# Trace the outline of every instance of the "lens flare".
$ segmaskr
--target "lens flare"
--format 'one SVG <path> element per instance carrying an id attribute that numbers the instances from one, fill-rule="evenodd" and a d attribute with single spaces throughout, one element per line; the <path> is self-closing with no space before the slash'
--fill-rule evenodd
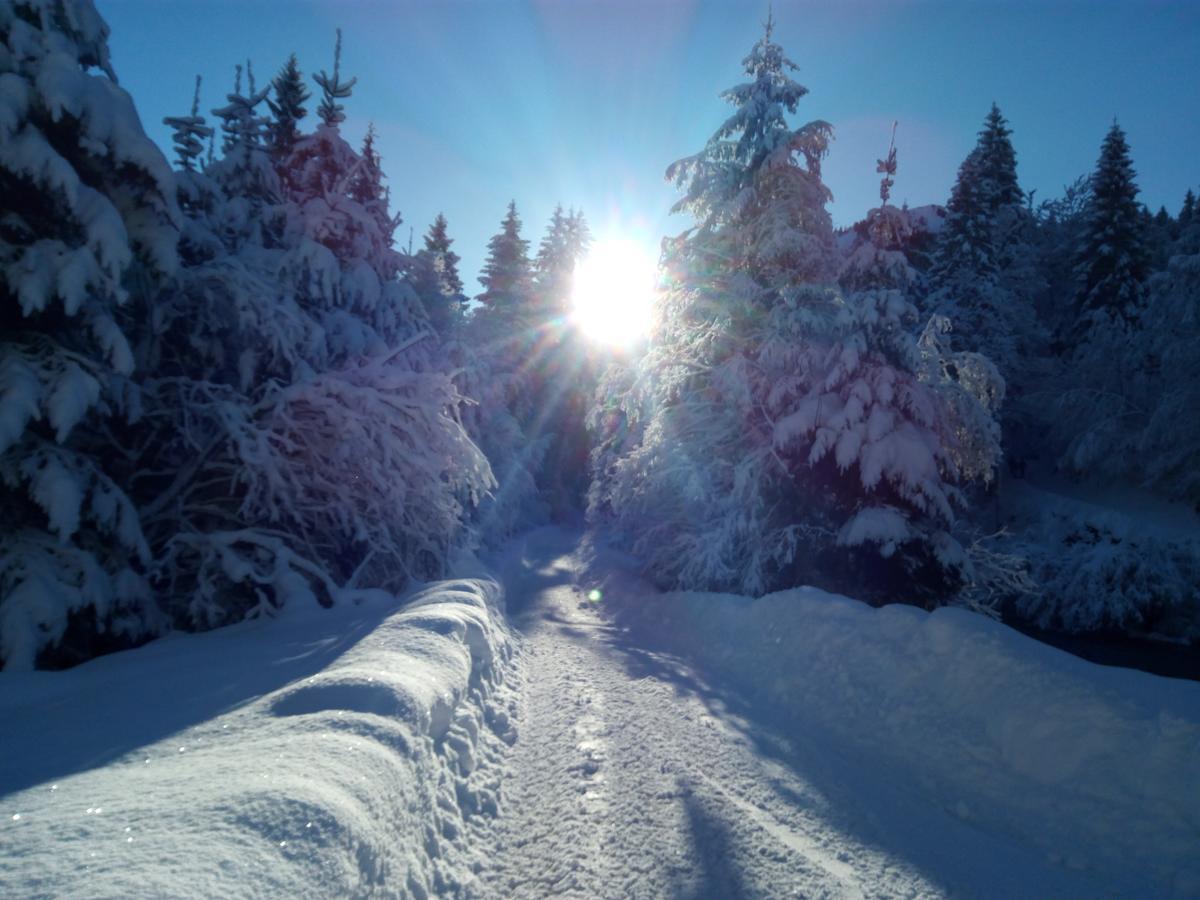
<path id="1" fill-rule="evenodd" d="M 647 335 L 651 327 L 657 268 L 653 256 L 643 247 L 632 240 L 613 238 L 598 241 L 575 271 L 572 291 L 573 321 L 585 335 L 596 342 L 616 347 L 628 347 Z"/>

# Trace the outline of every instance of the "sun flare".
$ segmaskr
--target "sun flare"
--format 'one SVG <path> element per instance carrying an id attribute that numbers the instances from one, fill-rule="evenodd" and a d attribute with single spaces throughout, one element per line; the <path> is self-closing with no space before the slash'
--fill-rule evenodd
<path id="1" fill-rule="evenodd" d="M 648 334 L 652 319 L 657 267 L 653 256 L 642 246 L 631 240 L 614 238 L 597 241 L 575 271 L 572 292 L 573 322 L 593 341 L 615 347 L 627 347 Z"/>

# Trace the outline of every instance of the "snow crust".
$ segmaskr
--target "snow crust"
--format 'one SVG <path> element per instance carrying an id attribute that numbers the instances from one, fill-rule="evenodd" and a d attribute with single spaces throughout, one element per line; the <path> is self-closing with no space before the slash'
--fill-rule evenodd
<path id="1" fill-rule="evenodd" d="M 465 856 L 469 831 L 496 811 L 497 782 L 484 763 L 514 738 L 505 696 L 513 645 L 503 618 L 503 593 L 496 581 L 484 577 L 434 583 L 401 604 L 381 592 L 330 611 L 291 612 L 285 621 L 247 623 L 204 635 L 172 637 L 63 672 L 3 673 L 0 686 L 0 895 L 9 896 L 426 896 L 464 889 L 478 866 Z"/>

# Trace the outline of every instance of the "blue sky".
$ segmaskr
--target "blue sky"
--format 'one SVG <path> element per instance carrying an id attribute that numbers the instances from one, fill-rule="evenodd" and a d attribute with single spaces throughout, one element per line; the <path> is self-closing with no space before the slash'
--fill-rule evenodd
<path id="1" fill-rule="evenodd" d="M 740 61 L 761 33 L 766 3 L 560 0 L 528 3 L 481 0 L 95 0 L 112 28 L 113 61 L 122 85 L 133 94 L 151 137 L 170 146 L 162 117 L 186 112 L 195 74 L 204 75 L 203 110 L 218 106 L 232 84 L 234 65 L 250 57 L 260 81 L 271 77 L 294 50 L 306 75 L 332 66 L 335 27 L 344 29 L 343 73 L 359 77 L 344 130 L 354 144 L 373 120 L 396 207 L 418 240 L 439 210 L 447 216 L 471 294 L 489 237 L 496 232 L 508 201 L 515 199 L 534 247 L 556 203 L 583 208 L 597 233 L 622 232 L 655 248 L 661 236 L 687 227 L 685 217 L 667 215 L 676 193 L 661 177 L 670 161 L 699 150 L 728 112 L 718 92 L 742 80 Z M 1186 188 L 1200 186 L 1200 3 L 1191 2 L 791 2 L 776 0 L 777 38 L 800 68 L 797 78 L 810 89 L 795 123 L 821 118 L 833 123 L 837 135 L 824 169 L 835 224 L 850 225 L 877 201 L 876 158 L 885 154 L 892 120 L 898 120 L 899 173 L 893 199 L 915 205 L 943 201 L 993 99 L 1011 122 L 1022 186 L 1045 199 L 1091 168 L 1114 115 L 1128 134 L 1144 202 L 1176 212 Z"/>

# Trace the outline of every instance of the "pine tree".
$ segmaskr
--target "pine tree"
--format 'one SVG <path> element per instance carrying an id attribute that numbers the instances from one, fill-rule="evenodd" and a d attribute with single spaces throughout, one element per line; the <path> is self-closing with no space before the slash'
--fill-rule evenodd
<path id="1" fill-rule="evenodd" d="M 150 556 L 138 507 L 113 472 L 114 456 L 109 435 L 138 417 L 138 394 L 132 383 L 136 346 L 146 321 L 127 321 L 124 314 L 133 282 L 150 283 L 174 273 L 177 220 L 171 167 L 144 132 L 129 95 L 119 87 L 109 61 L 108 28 L 89 0 L 26 0 L 0 8 L 0 197 L 4 212 L 0 219 L 0 664 L 9 669 L 28 668 L 59 642 L 109 641 L 113 646 L 157 630 L 163 624 L 143 573 Z"/>
<path id="2" fill-rule="evenodd" d="M 485 290 L 476 297 L 487 311 L 510 318 L 521 318 L 532 289 L 532 270 L 528 255 L 528 242 L 520 236 L 521 224 L 514 201 L 510 201 L 506 215 L 501 224 L 501 231 L 490 240 L 488 246 L 489 254 L 479 280 Z"/>
<path id="3" fill-rule="evenodd" d="M 274 99 L 268 98 L 267 103 L 273 117 L 268 127 L 268 142 L 272 156 L 277 160 L 283 160 L 290 154 L 299 135 L 298 124 L 307 114 L 304 104 L 311 96 L 303 82 L 297 59 L 294 52 L 272 82 Z"/>
<path id="4" fill-rule="evenodd" d="M 572 254 L 570 220 L 560 204 L 556 207 L 540 244 L 534 264 L 534 285 L 535 315 L 540 319 L 547 321 L 563 315 L 568 307 L 571 279 L 577 260 Z"/>
<path id="5" fill-rule="evenodd" d="M 431 323 L 438 333 L 445 337 L 458 330 L 465 320 L 467 299 L 462 292 L 462 284 L 457 268 L 460 256 L 450 249 L 453 240 L 448 236 L 446 219 L 440 212 L 424 238 L 424 248 L 409 259 L 407 277 L 429 316 Z"/>
<path id="6" fill-rule="evenodd" d="M 983 189 L 986 209 L 993 215 L 1006 208 L 1020 208 L 1024 203 L 1024 194 L 1017 182 L 1016 155 L 1010 139 L 1012 133 L 997 105 L 993 103 L 979 136 L 977 145 L 980 155 L 980 177 L 984 183 Z"/>
<path id="7" fill-rule="evenodd" d="M 894 123 L 892 133 L 892 140 L 887 156 L 877 162 L 877 172 L 883 175 L 880 185 L 881 206 L 869 211 L 863 229 L 843 264 L 838 279 L 839 283 L 845 290 L 894 289 L 906 292 L 915 288 L 921 279 L 909 261 L 905 249 L 915 233 L 907 209 L 899 209 L 889 203 L 897 169 L 897 155 Z"/>
<path id="8" fill-rule="evenodd" d="M 439 213 L 424 238 L 424 247 L 411 260 L 408 277 L 429 315 L 431 322 L 438 333 L 444 336 L 459 328 L 466 319 L 467 299 L 463 292 L 463 284 L 458 272 L 459 255 L 450 248 L 453 241 L 448 235 L 448 226 L 444 215 Z"/>
<path id="9" fill-rule="evenodd" d="M 931 277 L 937 287 L 946 286 L 962 273 L 969 279 L 993 277 L 998 269 L 998 254 L 995 241 L 991 206 L 983 175 L 985 165 L 978 146 L 966 158 L 960 166 L 947 207 L 946 221 L 940 234 Z"/>
<path id="10" fill-rule="evenodd" d="M 1185 196 L 1178 219 L 1178 223 L 1181 229 L 1185 228 L 1191 225 L 1195 214 L 1195 196 L 1192 190 L 1188 189 Z"/>
<path id="11" fill-rule="evenodd" d="M 825 206 L 832 196 L 821 180 L 820 164 L 833 133 L 829 123 L 817 120 L 792 130 L 784 113 L 794 114 L 808 90 L 787 75 L 798 67 L 784 55 L 783 49 L 772 41 L 773 19 L 769 16 L 763 37 L 743 61 L 744 71 L 753 79 L 721 94 L 736 110 L 715 132 L 702 152 L 671 164 L 666 177 L 685 191 L 671 211 L 689 213 L 696 219 L 699 235 L 723 233 L 722 254 L 747 257 L 755 277 L 772 281 L 787 273 L 794 281 L 826 280 L 835 268 L 831 220 Z"/>
<path id="12" fill-rule="evenodd" d="M 186 171 L 193 171 L 199 168 L 198 162 L 204 150 L 204 140 L 212 135 L 213 129 L 206 126 L 204 117 L 199 115 L 201 76 L 197 74 L 193 102 L 189 117 L 165 117 L 162 122 L 174 129 L 173 138 L 179 166 Z"/>
<path id="13" fill-rule="evenodd" d="M 382 159 L 375 148 L 376 132 L 373 124 L 369 123 L 359 155 L 360 162 L 351 175 L 348 192 L 351 198 L 358 202 L 375 220 L 381 234 L 387 235 L 387 246 L 391 248 L 394 231 L 403 222 L 399 215 L 393 217 L 389 212 L 390 193 L 383 183 L 385 179 L 382 167 Z"/>
<path id="14" fill-rule="evenodd" d="M 461 257 L 450 248 L 453 241 L 448 235 L 448 224 L 444 215 L 439 213 L 430 227 L 428 234 L 424 238 L 424 248 L 434 259 L 439 281 L 439 289 L 447 296 L 462 296 L 464 287 L 457 268 Z"/>
<path id="15" fill-rule="evenodd" d="M 351 94 L 352 89 L 357 82 L 357 78 L 352 78 L 347 83 L 340 80 L 340 64 L 342 41 L 342 35 L 340 27 L 336 32 L 335 58 L 333 76 L 329 75 L 323 71 L 314 77 L 314 80 L 322 90 L 322 99 L 317 112 L 326 126 L 335 126 L 344 121 L 344 108 L 337 101 L 347 99 Z"/>
<path id="16" fill-rule="evenodd" d="M 578 262 L 586 256 L 592 240 L 590 228 L 582 211 L 571 209 L 567 217 L 567 251 L 569 256 Z"/>
<path id="17" fill-rule="evenodd" d="M 958 351 L 984 353 L 1001 371 L 1011 400 L 1023 396 L 1039 375 L 1035 370 L 1049 337 L 1035 314 L 1034 300 L 1044 288 L 1043 276 L 1035 265 L 1037 225 L 1017 181 L 1015 152 L 1010 141 L 1011 132 L 997 105 L 992 105 L 976 144 L 961 165 L 947 207 L 947 217 L 938 239 L 923 310 L 949 321 L 950 343 Z M 1011 437 L 1021 434 L 1017 405 L 1011 402 L 1006 410 L 1006 433 Z"/>
<path id="18" fill-rule="evenodd" d="M 1092 195 L 1086 228 L 1075 254 L 1078 285 L 1076 300 L 1080 328 L 1087 329 L 1100 312 L 1133 323 L 1144 303 L 1147 260 L 1135 175 L 1125 134 L 1114 121 L 1103 143 L 1100 156 L 1091 183 Z"/>
<path id="19" fill-rule="evenodd" d="M 205 171 L 234 201 L 220 206 L 226 217 L 216 230 L 231 247 L 243 241 L 259 243 L 277 238 L 283 222 L 264 215 L 264 211 L 275 207 L 282 191 L 280 180 L 266 149 L 264 138 L 267 121 L 259 111 L 269 92 L 269 87 L 257 90 L 251 64 L 247 61 L 244 71 L 248 93 L 242 94 L 243 66 L 235 66 L 234 91 L 226 96 L 226 105 L 211 111 L 220 122 L 223 135 L 223 153 L 221 159 L 208 165 Z"/>
<path id="20" fill-rule="evenodd" d="M 950 531 L 964 480 L 989 477 L 998 453 L 997 428 L 986 402 L 963 386 L 973 381 L 991 391 L 995 370 L 975 355 L 949 353 L 936 341 L 936 328 L 920 343 L 910 331 L 916 310 L 896 291 L 867 291 L 846 296 L 831 285 L 832 238 L 819 164 L 832 129 L 821 121 L 792 130 L 783 113 L 794 112 L 806 90 L 785 75 L 791 64 L 772 40 L 772 20 L 744 63 L 754 81 L 724 93 L 737 108 L 700 154 L 675 163 L 667 173 L 686 193 L 676 208 L 693 212 L 697 226 L 663 245 L 664 282 L 657 331 L 631 375 L 608 374 L 604 386 L 624 393 L 600 398 L 602 429 L 594 435 L 594 488 L 589 493 L 590 515 L 602 514 L 656 580 L 685 589 L 731 590 L 751 594 L 816 579 L 843 587 L 906 577 L 906 590 L 943 596 L 969 579 L 970 564 Z"/>

